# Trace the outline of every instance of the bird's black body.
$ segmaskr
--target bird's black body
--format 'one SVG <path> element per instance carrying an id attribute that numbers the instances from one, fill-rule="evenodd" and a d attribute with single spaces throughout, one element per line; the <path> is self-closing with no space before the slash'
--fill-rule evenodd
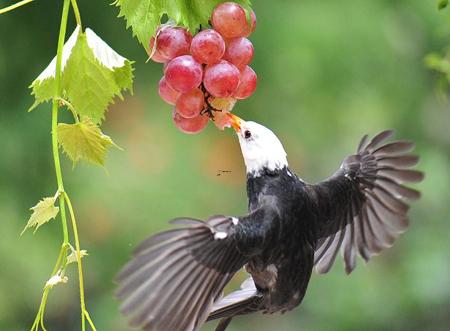
<path id="1" fill-rule="evenodd" d="M 276 214 L 275 221 L 270 222 L 273 229 L 264 232 L 270 235 L 263 239 L 265 243 L 262 250 L 247 263 L 246 269 L 252 276 L 256 286 L 262 296 L 258 309 L 270 313 L 289 310 L 297 306 L 303 299 L 313 267 L 315 242 L 314 229 L 314 216 L 311 212 L 312 208 L 306 189 L 306 184 L 290 171 L 287 167 L 271 171 L 265 168 L 260 176 L 249 174 L 247 178 L 247 190 L 249 202 L 249 212 L 251 213 L 260 208 L 272 208 Z M 256 245 L 249 243 L 249 250 Z M 253 225 L 257 224 L 249 224 L 250 229 Z"/>
<path id="2" fill-rule="evenodd" d="M 206 320 L 223 319 L 216 330 L 224 331 L 233 316 L 259 311 L 270 313 L 287 311 L 299 305 L 304 297 L 313 267 L 320 273 L 329 272 L 340 250 L 343 256 L 347 274 L 355 268 L 357 253 L 366 261 L 391 244 L 408 226 L 406 199 L 412 200 L 419 199 L 420 193 L 401 184 L 423 180 L 422 172 L 406 169 L 417 163 L 418 158 L 407 154 L 413 147 L 412 143 L 400 141 L 380 144 L 394 132 L 385 130 L 368 142 L 366 135 L 357 149 L 357 153 L 346 158 L 338 171 L 326 180 L 314 185 L 303 182 L 286 166 L 270 169 L 264 167 L 257 172 L 248 174 L 247 183 L 249 214 L 241 217 L 214 216 L 205 221 L 187 218 L 177 219 L 173 222 L 181 227 L 158 234 L 146 240 L 136 249 L 133 260 L 122 270 L 117 279 L 119 283 L 118 297 L 122 302 L 121 311 L 130 317 L 131 325 L 147 330 L 170 331 L 197 331 Z M 242 288 L 223 297 L 223 289 L 237 271 L 244 266 L 251 277 L 242 284 Z"/>

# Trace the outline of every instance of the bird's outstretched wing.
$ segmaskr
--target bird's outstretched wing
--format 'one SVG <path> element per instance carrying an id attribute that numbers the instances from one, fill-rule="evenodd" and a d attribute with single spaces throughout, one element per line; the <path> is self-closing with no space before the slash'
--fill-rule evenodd
<path id="1" fill-rule="evenodd" d="M 367 262 L 373 255 L 392 245 L 394 241 L 407 227 L 409 223 L 407 213 L 409 207 L 405 200 L 416 200 L 420 198 L 420 192 L 402 185 L 406 183 L 420 182 L 423 178 L 423 173 L 415 170 L 406 169 L 417 164 L 419 157 L 408 154 L 414 147 L 413 143 L 406 141 L 384 142 L 395 132 L 388 130 L 380 133 L 368 142 L 367 135 L 363 137 L 355 154 L 346 158 L 339 169 L 333 176 L 322 182 L 307 187 L 318 219 L 316 240 L 318 240 L 314 261 L 317 273 L 327 273 L 332 266 L 340 249 L 344 259 L 346 273 L 350 273 L 356 267 L 356 258 L 357 252 Z"/>
<path id="2" fill-rule="evenodd" d="M 206 320 L 214 304 L 220 297 L 224 287 L 232 277 L 246 262 L 253 254 L 257 254 L 264 244 L 266 236 L 274 235 L 275 231 L 273 219 L 277 214 L 268 206 L 261 208 L 246 216 L 238 218 L 221 216 L 214 216 L 205 221 L 186 218 L 175 219 L 173 223 L 182 227 L 157 234 L 144 241 L 134 252 L 134 258 L 121 270 L 116 279 L 118 286 L 117 296 L 121 302 L 121 312 L 130 317 L 130 325 L 144 330 L 175 331 L 197 330 Z"/>

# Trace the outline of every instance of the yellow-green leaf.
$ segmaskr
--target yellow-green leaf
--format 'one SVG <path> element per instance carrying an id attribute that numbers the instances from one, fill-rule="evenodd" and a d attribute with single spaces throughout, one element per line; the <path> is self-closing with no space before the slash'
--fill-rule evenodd
<path id="1" fill-rule="evenodd" d="M 59 211 L 59 207 L 56 207 L 55 204 L 57 196 L 54 197 L 46 197 L 33 207 L 31 209 L 33 212 L 24 229 L 21 234 L 21 235 L 29 228 L 35 227 L 34 234 L 40 226 L 55 218 Z"/>
<path id="2" fill-rule="evenodd" d="M 63 90 L 68 99 L 74 107 L 77 113 L 81 115 L 90 117 L 94 123 L 100 123 L 104 118 L 105 111 L 116 95 L 122 99 L 122 90 L 132 89 L 132 62 L 122 57 L 114 51 L 90 29 L 86 29 L 86 33 L 80 33 L 77 42 L 73 48 L 72 53 L 68 60 L 62 79 Z"/>
<path id="3" fill-rule="evenodd" d="M 121 56 L 117 53 L 90 29 L 88 27 L 84 33 L 78 26 L 63 47 L 61 84 L 63 97 L 69 101 L 79 115 L 90 117 L 94 123 L 99 123 L 103 120 L 106 109 L 116 96 L 122 99 L 122 91 L 131 90 L 133 77 L 132 62 Z M 55 80 L 56 58 L 54 58 L 48 66 L 33 82 L 30 87 L 35 97 L 35 101 L 30 110 L 38 105 L 55 97 Z"/>
<path id="4" fill-rule="evenodd" d="M 109 136 L 103 134 L 98 126 L 92 122 L 93 121 L 86 117 L 80 122 L 73 124 L 60 123 L 57 130 L 58 140 L 64 151 L 70 158 L 75 163 L 82 159 L 98 165 L 104 165 L 107 149 L 112 146 L 116 146 L 117 147 Z"/>

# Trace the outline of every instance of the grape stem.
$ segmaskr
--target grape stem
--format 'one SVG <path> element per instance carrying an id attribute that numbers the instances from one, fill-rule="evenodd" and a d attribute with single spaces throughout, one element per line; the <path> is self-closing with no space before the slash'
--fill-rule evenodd
<path id="1" fill-rule="evenodd" d="M 222 112 L 222 110 L 216 108 L 211 105 L 209 101 L 209 97 L 211 97 L 211 94 L 208 92 L 203 83 L 200 86 L 201 89 L 204 94 L 205 97 L 204 98 L 206 106 L 201 112 L 201 115 L 207 114 L 210 118 L 210 119 L 214 121 L 214 111 L 218 112 Z"/>

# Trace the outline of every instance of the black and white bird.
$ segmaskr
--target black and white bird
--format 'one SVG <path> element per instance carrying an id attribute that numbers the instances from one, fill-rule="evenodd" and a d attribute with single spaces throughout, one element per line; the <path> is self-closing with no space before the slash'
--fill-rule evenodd
<path id="1" fill-rule="evenodd" d="M 319 273 L 328 273 L 340 251 L 343 257 L 346 272 L 350 273 L 355 267 L 358 254 L 366 261 L 392 245 L 395 240 L 408 226 L 407 212 L 409 207 L 405 200 L 417 200 L 421 196 L 418 191 L 402 185 L 421 181 L 424 177 L 420 171 L 407 169 L 417 164 L 418 157 L 409 154 L 415 144 L 406 141 L 384 142 L 394 134 L 392 130 L 384 131 L 369 140 L 366 134 L 362 139 L 355 154 L 347 157 L 334 175 L 317 184 L 306 183 L 289 169 L 285 150 L 276 135 L 265 126 L 230 115 L 231 123 L 237 133 L 247 171 L 248 214 L 241 216 L 213 216 L 205 221 L 189 218 L 179 218 L 172 221 L 177 227 L 150 237 L 137 247 L 132 260 L 122 269 L 117 278 L 118 286 L 117 296 L 121 302 L 121 312 L 129 317 L 131 326 L 144 330 L 167 331 L 196 331 L 208 320 L 222 319 L 216 330 L 224 331 L 234 316 L 256 312 L 271 313 L 288 311 L 299 305 L 304 297 L 313 268 Z M 224 296 L 223 288 L 242 267 L 251 275 L 238 290 Z"/>

